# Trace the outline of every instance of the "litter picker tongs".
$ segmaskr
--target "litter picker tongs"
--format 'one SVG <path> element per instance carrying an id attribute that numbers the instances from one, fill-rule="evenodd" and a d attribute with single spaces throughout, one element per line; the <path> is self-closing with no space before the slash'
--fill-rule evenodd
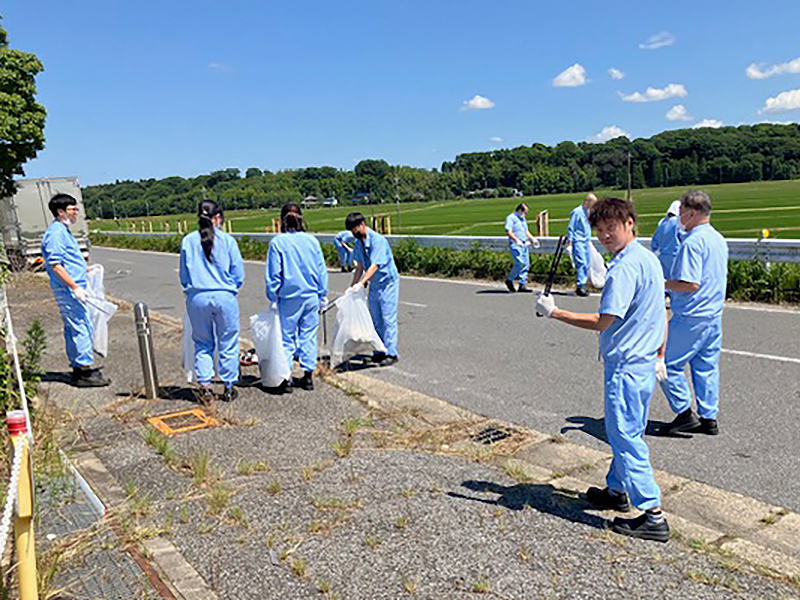
<path id="1" fill-rule="evenodd" d="M 550 295 L 552 286 L 555 279 L 556 273 L 561 259 L 567 244 L 566 236 L 560 235 L 558 241 L 546 282 L 543 294 L 545 296 Z M 537 312 L 536 317 L 542 317 L 543 315 Z"/>

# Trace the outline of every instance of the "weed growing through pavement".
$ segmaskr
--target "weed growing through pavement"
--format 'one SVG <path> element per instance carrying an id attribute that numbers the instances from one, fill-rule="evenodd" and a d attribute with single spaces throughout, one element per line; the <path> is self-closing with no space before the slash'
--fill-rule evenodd
<path id="1" fill-rule="evenodd" d="M 210 515 L 219 515 L 227 508 L 230 502 L 231 492 L 229 487 L 224 482 L 215 482 L 210 488 L 207 497 L 207 508 Z"/>
<path id="2" fill-rule="evenodd" d="M 291 562 L 290 567 L 293 573 L 297 576 L 301 578 L 305 577 L 307 573 L 307 564 L 304 558 L 300 556 L 296 556 Z"/>
<path id="3" fill-rule="evenodd" d="M 233 523 L 237 526 L 245 529 L 249 527 L 248 521 L 241 508 L 235 507 L 231 507 L 228 512 L 228 515 Z"/>
<path id="4" fill-rule="evenodd" d="M 404 529 L 408 526 L 409 522 L 409 518 L 407 516 L 403 515 L 403 516 L 398 517 L 395 522 L 395 528 L 399 530 L 403 530 Z"/>
<path id="5" fill-rule="evenodd" d="M 193 455 L 190 459 L 189 464 L 189 468 L 192 474 L 195 486 L 199 487 L 209 483 L 213 472 L 213 468 L 210 464 L 210 460 L 208 452 L 203 451 Z"/>
<path id="6" fill-rule="evenodd" d="M 403 588 L 408 594 L 415 595 L 417 591 L 418 587 L 418 580 L 416 579 L 405 576 L 401 576 L 401 584 Z"/>
<path id="7" fill-rule="evenodd" d="M 273 496 L 279 494 L 282 490 L 282 485 L 280 481 L 273 479 L 267 484 L 266 489 L 267 493 Z"/>
<path id="8" fill-rule="evenodd" d="M 270 467 L 268 461 L 252 461 L 242 460 L 237 465 L 236 471 L 238 475 L 247 476 L 251 475 L 255 473 L 260 473 L 268 471 Z"/>
<path id="9" fill-rule="evenodd" d="M 379 537 L 370 535 L 366 535 L 364 539 L 364 543 L 370 550 L 375 551 L 382 543 L 382 541 Z"/>
<path id="10" fill-rule="evenodd" d="M 532 482 L 532 480 L 528 475 L 523 465 L 518 461 L 509 459 L 503 462 L 501 466 L 508 477 L 520 483 Z"/>
<path id="11" fill-rule="evenodd" d="M 332 447 L 337 457 L 341 458 L 345 458 L 349 455 L 352 450 L 353 444 L 353 436 L 345 436 L 344 438 L 333 442 Z"/>
<path id="12" fill-rule="evenodd" d="M 189 518 L 188 507 L 184 505 L 180 508 L 179 515 L 179 519 L 182 524 L 185 524 L 189 522 Z"/>
<path id="13" fill-rule="evenodd" d="M 143 438 L 146 443 L 159 453 L 168 465 L 173 466 L 177 466 L 179 461 L 177 456 L 170 445 L 168 438 L 152 427 L 147 426 Z"/>
<path id="14" fill-rule="evenodd" d="M 483 577 L 482 577 L 476 581 L 471 588 L 473 593 L 484 594 L 489 592 L 491 588 L 487 580 Z"/>

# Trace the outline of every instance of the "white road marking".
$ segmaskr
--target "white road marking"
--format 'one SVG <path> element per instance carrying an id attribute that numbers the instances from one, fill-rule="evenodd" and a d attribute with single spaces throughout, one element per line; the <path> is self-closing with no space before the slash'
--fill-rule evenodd
<path id="1" fill-rule="evenodd" d="M 119 259 L 115 259 L 111 258 L 113 259 L 109 259 L 109 263 L 110 262 L 125 264 L 136 264 L 132 261 L 130 261 Z"/>
<path id="2" fill-rule="evenodd" d="M 725 309 L 746 310 L 758 312 L 788 314 L 800 316 L 800 310 L 785 308 L 776 308 L 756 306 L 739 305 L 735 304 L 725 303 Z"/>
<path id="3" fill-rule="evenodd" d="M 758 358 L 768 360 L 798 364 L 800 364 L 800 358 L 787 357 L 763 354 L 736 350 L 722 349 L 723 353 L 748 357 L 753 358 Z"/>
<path id="4" fill-rule="evenodd" d="M 421 304 L 412 302 L 404 301 L 399 301 L 400 304 L 402 304 L 413 307 L 426 308 L 427 308 L 427 304 Z"/>

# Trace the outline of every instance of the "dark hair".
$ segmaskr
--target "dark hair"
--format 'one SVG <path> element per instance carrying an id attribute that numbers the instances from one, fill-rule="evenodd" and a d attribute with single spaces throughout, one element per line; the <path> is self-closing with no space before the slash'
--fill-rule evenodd
<path id="1" fill-rule="evenodd" d="M 345 227 L 348 231 L 351 231 L 362 223 L 367 222 L 363 214 L 359 212 L 354 212 L 349 214 L 346 218 Z"/>
<path id="2" fill-rule="evenodd" d="M 305 231 L 304 222 L 301 209 L 296 203 L 288 203 L 281 208 L 281 232 L 294 231 Z"/>
<path id="3" fill-rule="evenodd" d="M 63 193 L 58 193 L 49 200 L 48 207 L 54 217 L 58 217 L 58 210 L 65 210 L 69 206 L 75 206 L 78 204 L 76 199 L 71 195 Z"/>
<path id="4" fill-rule="evenodd" d="M 198 227 L 200 234 L 201 244 L 207 260 L 211 261 L 211 257 L 213 248 L 215 235 L 213 219 L 216 215 L 223 215 L 223 211 L 215 201 L 206 199 L 200 202 L 198 208 Z"/>
<path id="5" fill-rule="evenodd" d="M 617 221 L 624 224 L 629 218 L 636 222 L 636 214 L 634 206 L 631 202 L 618 198 L 604 198 L 597 201 L 592 208 L 589 215 L 589 220 L 592 227 L 596 227 L 599 222 L 606 221 Z"/>
<path id="6" fill-rule="evenodd" d="M 689 190 L 681 197 L 681 206 L 698 211 L 699 212 L 706 215 L 710 214 L 712 210 L 712 203 L 710 195 L 705 192 L 697 190 Z"/>
<path id="7" fill-rule="evenodd" d="M 529 209 L 529 207 L 524 203 L 519 203 L 515 209 L 515 212 L 518 212 L 524 209 Z"/>

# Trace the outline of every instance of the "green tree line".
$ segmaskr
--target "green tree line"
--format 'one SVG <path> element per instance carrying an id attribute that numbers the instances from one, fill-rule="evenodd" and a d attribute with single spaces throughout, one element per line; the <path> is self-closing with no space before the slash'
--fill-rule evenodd
<path id="1" fill-rule="evenodd" d="M 435 170 L 391 165 L 384 160 L 369 159 L 360 161 L 352 171 L 323 166 L 270 172 L 253 166 L 245 170 L 227 168 L 193 178 L 171 177 L 159 180 L 124 181 L 87 187 L 83 194 L 90 218 L 132 217 L 193 212 L 200 197 L 216 199 L 227 209 L 278 207 L 288 201 L 299 202 L 311 195 L 320 200 L 333 196 L 343 203 L 359 195 L 378 202 L 443 200 L 460 197 L 507 197 L 517 193 L 532 195 L 626 188 L 630 179 L 633 188 L 683 186 L 800 178 L 800 124 L 760 124 L 749 126 L 672 130 L 632 141 L 622 136 L 603 143 L 565 141 L 553 146 L 538 144 L 494 151 L 462 154 Z"/>

